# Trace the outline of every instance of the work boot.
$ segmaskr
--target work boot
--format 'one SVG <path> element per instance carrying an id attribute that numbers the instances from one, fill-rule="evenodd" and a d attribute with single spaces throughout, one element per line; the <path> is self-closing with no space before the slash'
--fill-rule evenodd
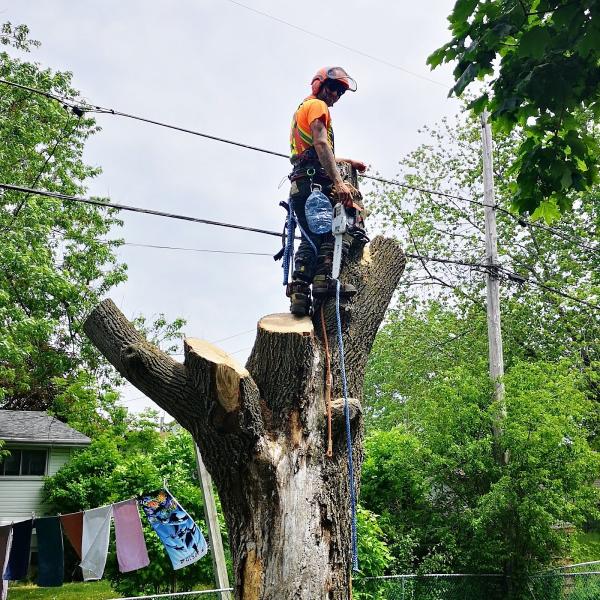
<path id="1" fill-rule="evenodd" d="M 322 299 L 328 297 L 335 297 L 337 288 L 337 282 L 327 275 L 323 274 L 317 274 L 313 281 L 313 296 L 317 299 Z M 340 283 L 340 299 L 347 300 L 357 294 L 357 289 L 352 284 L 346 283 Z"/>
<path id="2" fill-rule="evenodd" d="M 310 314 L 311 302 L 310 288 L 308 283 L 302 280 L 294 280 L 288 284 L 286 294 L 290 299 L 290 312 L 297 316 L 306 316 Z"/>

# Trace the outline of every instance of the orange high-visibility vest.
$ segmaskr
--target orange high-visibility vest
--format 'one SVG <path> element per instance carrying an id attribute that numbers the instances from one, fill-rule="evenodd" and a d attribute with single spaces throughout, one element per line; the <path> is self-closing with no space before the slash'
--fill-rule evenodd
<path id="1" fill-rule="evenodd" d="M 290 150 L 291 154 L 290 159 L 292 163 L 297 162 L 304 153 L 314 146 L 310 125 L 315 119 L 321 119 L 326 127 L 328 142 L 334 153 L 334 137 L 329 110 L 325 102 L 313 96 L 309 96 L 300 104 L 293 117 L 290 134 Z"/>

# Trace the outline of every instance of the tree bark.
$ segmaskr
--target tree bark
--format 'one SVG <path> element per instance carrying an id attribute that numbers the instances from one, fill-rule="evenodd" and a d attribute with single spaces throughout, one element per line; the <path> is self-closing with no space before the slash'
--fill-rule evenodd
<path id="1" fill-rule="evenodd" d="M 258 322 L 256 341 L 245 369 L 218 347 L 197 339 L 185 339 L 185 362 L 178 363 L 145 340 L 129 323 L 111 300 L 105 300 L 89 316 L 83 328 L 92 341 L 124 377 L 158 404 L 192 434 L 218 490 L 228 528 L 233 560 L 236 600 L 347 600 L 351 598 L 351 555 L 349 493 L 344 410 L 336 335 L 335 301 L 329 300 L 324 307 L 325 325 L 331 350 L 333 457 L 327 457 L 327 424 L 325 394 L 325 357 L 320 316 L 297 318 L 289 314 L 268 315 Z M 404 255 L 395 241 L 379 237 L 363 249 L 353 248 L 342 272 L 343 279 L 355 285 L 359 291 L 342 317 L 356 484 L 358 490 L 363 453 L 363 422 L 360 403 L 367 359 L 376 334 L 404 269 Z"/>

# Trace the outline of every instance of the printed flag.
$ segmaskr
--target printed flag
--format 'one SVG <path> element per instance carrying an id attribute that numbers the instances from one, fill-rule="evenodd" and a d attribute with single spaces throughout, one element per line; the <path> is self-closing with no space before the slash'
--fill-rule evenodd
<path id="1" fill-rule="evenodd" d="M 152 527 L 165 547 L 173 566 L 175 570 L 180 569 L 194 563 L 207 554 L 208 548 L 202 533 L 190 516 L 167 490 L 163 489 L 141 497 L 140 504 Z"/>

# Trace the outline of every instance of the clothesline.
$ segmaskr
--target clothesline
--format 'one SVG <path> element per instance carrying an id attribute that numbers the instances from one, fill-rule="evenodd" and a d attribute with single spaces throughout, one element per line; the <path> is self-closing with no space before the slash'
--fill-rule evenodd
<path id="1" fill-rule="evenodd" d="M 149 559 L 138 508 L 141 508 L 149 523 L 163 544 L 174 570 L 186 567 L 200 560 L 209 550 L 201 531 L 191 517 L 165 487 L 157 491 L 92 509 L 53 516 L 35 517 L 0 527 L 0 600 L 5 600 L 8 588 L 8 581 L 26 579 L 29 566 L 32 531 L 36 529 L 38 548 L 38 586 L 53 587 L 62 585 L 64 576 L 64 557 L 63 534 L 68 540 L 79 558 L 84 581 L 100 580 L 104 574 L 110 539 L 111 520 L 114 524 L 117 559 L 120 573 L 126 573 L 149 566 Z"/>

